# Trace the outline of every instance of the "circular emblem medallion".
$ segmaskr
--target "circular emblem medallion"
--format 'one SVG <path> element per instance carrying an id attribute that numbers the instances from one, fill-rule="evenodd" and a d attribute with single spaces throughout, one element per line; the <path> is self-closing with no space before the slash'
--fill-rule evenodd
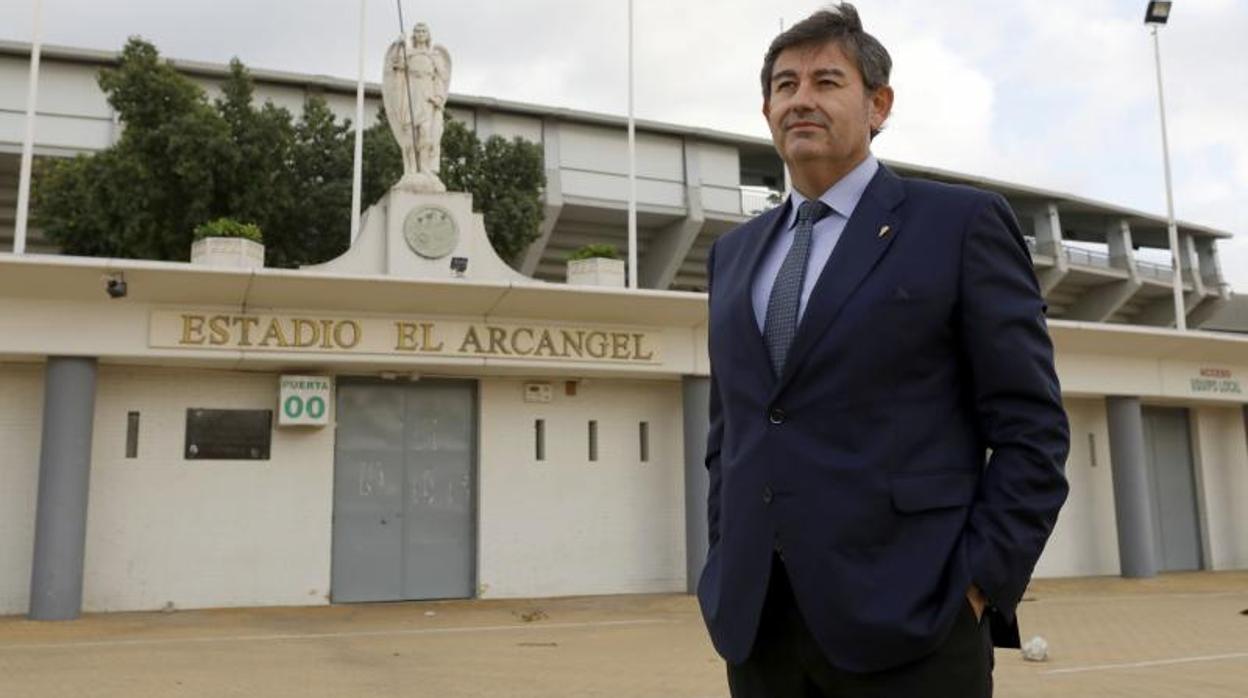
<path id="1" fill-rule="evenodd" d="M 454 220 L 449 212 L 440 206 L 426 205 L 417 208 L 408 213 L 403 222 L 403 233 L 406 241 L 411 249 L 420 256 L 431 259 L 439 259 L 451 253 L 456 247 L 458 240 L 458 233 Z"/>

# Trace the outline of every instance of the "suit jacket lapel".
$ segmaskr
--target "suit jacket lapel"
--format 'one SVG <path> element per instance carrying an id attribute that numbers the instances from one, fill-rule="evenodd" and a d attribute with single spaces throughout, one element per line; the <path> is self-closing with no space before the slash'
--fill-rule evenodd
<path id="1" fill-rule="evenodd" d="M 740 274 L 734 274 L 732 278 L 742 280 L 732 300 L 737 334 L 755 356 L 751 357 L 751 361 L 762 363 L 770 368 L 771 363 L 762 334 L 759 329 L 753 306 L 753 281 L 765 252 L 783 224 L 788 218 L 789 204 L 787 199 L 785 204 L 775 207 L 757 219 L 756 227 L 748 238 L 741 259 L 744 268 Z"/>
<path id="2" fill-rule="evenodd" d="M 905 196 L 901 181 L 881 163 L 850 218 L 831 256 L 825 265 L 812 291 L 785 364 L 784 372 L 777 384 L 776 391 L 781 390 L 792 378 L 815 343 L 837 316 L 848 298 L 873 269 L 898 235 L 899 219 L 896 209 Z M 890 229 L 883 236 L 879 232 L 887 225 Z"/>

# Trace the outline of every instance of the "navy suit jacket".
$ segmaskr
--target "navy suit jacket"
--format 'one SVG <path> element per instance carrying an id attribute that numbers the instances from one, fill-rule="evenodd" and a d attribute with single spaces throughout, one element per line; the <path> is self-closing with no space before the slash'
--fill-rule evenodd
<path id="1" fill-rule="evenodd" d="M 708 258 L 710 399 L 708 524 L 710 548 L 697 591 L 704 618 L 719 654 L 736 664 L 748 658 L 760 619 L 774 549 L 781 550 L 797 603 L 815 640 L 835 667 L 876 672 L 932 652 L 950 632 L 972 580 L 992 604 L 987 611 L 995 645 L 1019 646 L 1015 611 L 1069 489 L 1063 471 L 1070 440 L 1039 288 L 1018 223 L 1002 196 L 972 188 L 898 177 L 882 165 L 862 197 L 813 289 L 781 376 L 775 376 L 755 320 L 750 289 L 759 261 L 786 214 L 787 204 L 762 214 L 716 240 Z"/>

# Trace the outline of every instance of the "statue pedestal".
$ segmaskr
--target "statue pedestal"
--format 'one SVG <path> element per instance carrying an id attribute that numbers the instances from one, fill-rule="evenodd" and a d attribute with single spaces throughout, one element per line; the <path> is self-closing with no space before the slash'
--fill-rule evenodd
<path id="1" fill-rule="evenodd" d="M 404 175 L 392 188 L 417 194 L 446 192 L 446 187 L 437 175 L 427 172 L 417 172 Z"/>
<path id="2" fill-rule="evenodd" d="M 348 274 L 379 275 L 429 280 L 464 280 L 490 282 L 537 284 L 541 283 L 514 270 L 499 257 L 488 240 L 482 215 L 472 211 L 472 195 L 464 192 L 413 192 L 400 183 L 362 215 L 359 237 L 343 255 L 326 263 L 302 267 L 309 270 Z"/>

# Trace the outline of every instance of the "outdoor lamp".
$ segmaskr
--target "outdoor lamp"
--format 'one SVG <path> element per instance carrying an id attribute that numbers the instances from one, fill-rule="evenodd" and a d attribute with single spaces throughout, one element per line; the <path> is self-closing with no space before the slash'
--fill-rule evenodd
<path id="1" fill-rule="evenodd" d="M 1151 0 L 1148 4 L 1145 19 L 1145 24 L 1166 24 L 1168 19 L 1172 3 L 1170 0 Z"/>

